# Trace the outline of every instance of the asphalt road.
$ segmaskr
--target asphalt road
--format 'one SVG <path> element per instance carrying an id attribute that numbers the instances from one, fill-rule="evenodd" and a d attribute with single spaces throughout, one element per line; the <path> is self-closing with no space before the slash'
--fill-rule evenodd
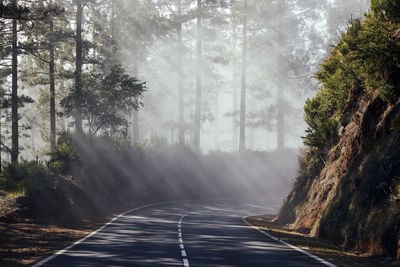
<path id="1" fill-rule="evenodd" d="M 36 266 L 166 266 L 251 266 L 277 266 L 281 267 L 290 266 L 326 266 L 326 265 L 269 237 L 245 224 L 241 218 L 248 215 L 276 212 L 278 207 L 265 208 L 265 203 L 245 202 L 219 201 L 217 202 L 200 202 L 170 203 L 160 204 L 131 211 L 117 219 L 79 244 L 74 245 L 59 255 L 54 255 L 49 259 L 39 262 Z"/>

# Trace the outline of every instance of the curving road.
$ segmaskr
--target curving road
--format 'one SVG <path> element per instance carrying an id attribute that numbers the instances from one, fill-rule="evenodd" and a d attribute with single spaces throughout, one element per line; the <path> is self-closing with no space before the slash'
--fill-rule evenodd
<path id="1" fill-rule="evenodd" d="M 280 266 L 335 266 L 326 262 L 325 264 L 290 247 L 248 226 L 243 222 L 242 217 L 247 215 L 277 212 L 277 207 L 265 208 L 253 201 L 236 203 L 229 201 L 212 202 L 189 202 L 157 204 L 133 210 L 117 218 L 102 229 L 93 233 L 88 237 L 51 256 L 32 266 L 153 266 L 214 266 Z"/>

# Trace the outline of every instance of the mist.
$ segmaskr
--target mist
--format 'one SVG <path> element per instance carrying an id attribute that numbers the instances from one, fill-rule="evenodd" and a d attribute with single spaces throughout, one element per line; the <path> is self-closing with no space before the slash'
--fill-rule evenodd
<path id="1" fill-rule="evenodd" d="M 246 149 L 258 151 L 273 151 L 277 149 L 278 127 L 282 127 L 283 146 L 278 149 L 297 149 L 301 147 L 305 128 L 302 115 L 302 108 L 306 99 L 314 95 L 319 87 L 313 77 L 323 59 L 328 55 L 331 45 L 335 44 L 348 24 L 350 17 L 359 18 L 369 9 L 369 1 L 276 1 L 248 1 L 248 27 L 246 99 Z M 195 13 L 197 9 L 195 1 L 181 1 L 181 14 L 178 9 L 179 1 L 154 1 L 144 6 L 140 1 L 129 1 L 122 6 L 132 14 L 137 14 L 136 21 L 139 25 L 134 29 L 125 24 L 121 25 L 119 43 L 122 51 L 121 61 L 140 79 L 146 81 L 148 89 L 143 99 L 144 106 L 139 112 L 139 120 L 136 126 L 140 128 L 140 142 L 150 142 L 151 138 L 160 137 L 165 138 L 170 144 L 179 143 L 179 127 L 185 128 L 185 144 L 193 144 L 193 123 L 195 114 L 197 61 L 196 50 L 197 33 Z M 239 129 L 242 47 L 242 23 L 243 1 L 204 1 L 205 17 L 202 21 L 202 57 L 201 76 L 202 82 L 200 150 L 205 153 L 212 151 L 237 151 L 239 144 Z M 179 61 L 181 57 L 183 66 L 184 124 L 179 121 Z M 151 5 L 162 21 L 160 25 L 154 25 L 153 16 L 141 11 Z M 145 30 L 151 44 L 140 45 L 141 40 L 137 36 L 137 30 Z M 182 19 L 182 43 L 180 46 L 177 26 Z M 137 58 L 132 51 L 133 47 L 139 51 Z M 282 117 L 277 117 L 280 110 Z"/>
<path id="2" fill-rule="evenodd" d="M 19 136 L 12 131 L 13 114 L 8 104 L 3 104 L 1 121 L 2 129 L 2 158 L 5 162 L 31 160 L 47 163 L 55 154 L 55 136 L 59 139 L 66 133 L 70 133 L 86 172 L 100 164 L 108 170 L 93 173 L 94 178 L 104 175 L 124 177 L 133 184 L 132 191 L 159 194 L 161 199 L 236 197 L 268 196 L 280 202 L 288 191 L 297 170 L 297 157 L 305 130 L 303 118 L 303 106 L 306 99 L 315 95 L 319 86 L 313 76 L 329 52 L 349 23 L 349 17 L 359 18 L 369 9 L 369 0 L 350 1 L 338 0 L 314 1 L 310 0 L 298 1 L 222 1 L 157 0 L 151 1 L 83 1 L 81 19 L 80 46 L 78 50 L 76 5 L 74 1 L 44 1 L 40 4 L 20 2 L 24 6 L 33 10 L 55 5 L 54 28 L 61 37 L 54 39 L 55 68 L 54 95 L 49 87 L 47 60 L 51 53 L 43 52 L 44 60 L 30 47 L 37 45 L 39 50 L 46 39 L 38 29 L 48 24 L 27 19 L 19 25 L 19 40 L 27 52 L 18 52 L 19 73 L 18 94 L 32 99 L 19 108 Z M 9 65 L 5 64 L 1 87 L 4 92 L 3 103 L 10 102 L 14 79 L 6 70 Z M 121 95 L 115 102 L 111 93 L 115 88 L 124 88 L 128 82 L 133 89 L 128 96 Z M 114 140 L 106 145 L 102 141 L 88 142 L 86 135 Z M 2 28 L 7 38 L 11 20 L 3 20 Z M 48 117 L 53 95 L 54 99 L 53 121 Z M 96 104 L 102 102 L 105 110 L 94 112 Z M 15 140 L 19 140 L 20 153 L 15 154 Z M 125 82 L 109 84 L 117 76 Z M 159 191 L 147 188 L 150 184 L 160 186 Z M 4 57 L 1 62 L 6 63 L 11 59 Z M 77 51 L 82 53 L 79 64 Z M 101 148 L 101 158 L 95 148 Z M 116 65 L 121 66 L 121 70 L 112 68 Z"/>

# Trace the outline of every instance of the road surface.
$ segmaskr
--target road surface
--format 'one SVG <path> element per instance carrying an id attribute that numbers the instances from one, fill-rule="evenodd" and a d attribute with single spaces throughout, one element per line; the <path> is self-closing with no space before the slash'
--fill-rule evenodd
<path id="1" fill-rule="evenodd" d="M 187 202 L 159 204 L 133 210 L 120 217 L 99 231 L 94 233 L 87 239 L 74 245 L 63 251 L 37 263 L 33 266 L 147 266 L 153 267 L 158 266 L 219 266 L 223 267 L 234 266 L 277 266 L 281 267 L 290 266 L 328 266 L 269 237 L 244 223 L 242 217 L 249 215 L 276 212 L 278 207 L 265 208 L 266 205 L 253 202 L 212 201 L 214 202 Z"/>

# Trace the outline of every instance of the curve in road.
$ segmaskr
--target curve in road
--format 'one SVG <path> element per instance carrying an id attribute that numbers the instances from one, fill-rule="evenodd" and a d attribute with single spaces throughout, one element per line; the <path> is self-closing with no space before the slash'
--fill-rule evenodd
<path id="1" fill-rule="evenodd" d="M 45 266 L 171 266 L 214 266 L 228 267 L 239 266 L 277 266 L 281 267 L 292 266 L 336 266 L 302 250 L 255 230 L 244 223 L 242 219 L 246 215 L 277 212 L 278 206 L 266 207 L 265 202 L 246 201 L 234 202 L 230 201 L 190 202 L 165 203 L 146 206 L 132 210 L 118 216 L 101 228 L 53 255 L 33 265 L 34 267 Z"/>

